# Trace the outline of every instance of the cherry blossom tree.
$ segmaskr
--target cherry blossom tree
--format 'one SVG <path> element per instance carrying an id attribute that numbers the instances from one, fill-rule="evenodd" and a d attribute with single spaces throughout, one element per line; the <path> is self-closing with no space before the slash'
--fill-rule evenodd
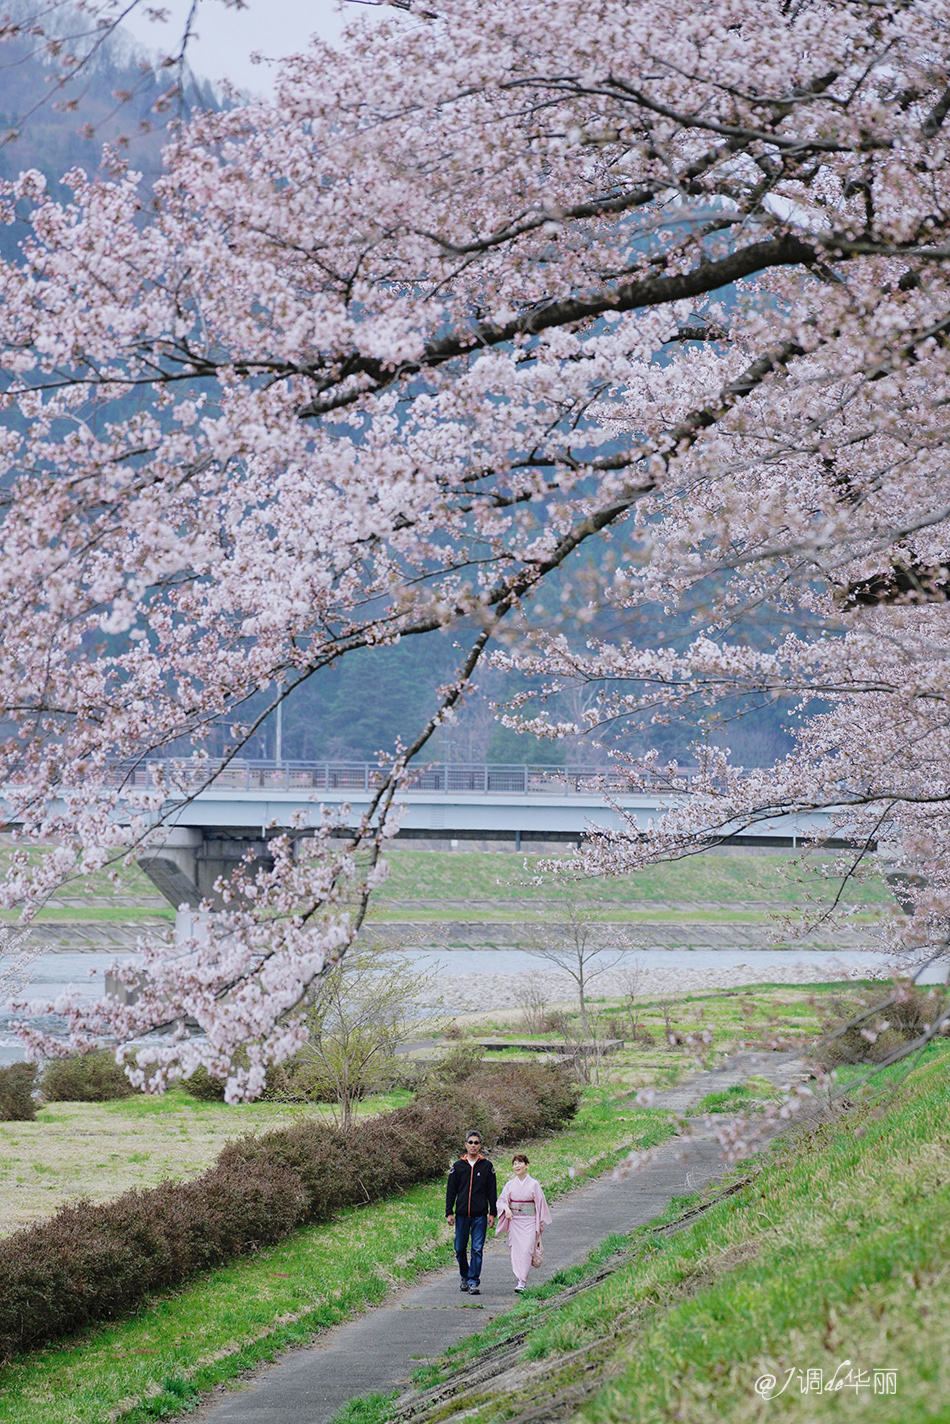
<path id="1" fill-rule="evenodd" d="M 60 845 L 40 866 L 16 857 L 3 900 L 31 912 L 58 881 L 136 852 L 199 786 L 208 727 L 226 722 L 233 757 L 280 699 L 348 653 L 452 627 L 461 649 L 435 714 L 385 773 L 372 811 L 342 842 L 328 823 L 303 849 L 276 840 L 274 870 L 246 876 L 208 936 L 173 955 L 145 946 L 146 987 L 135 1004 L 69 1008 L 76 1041 L 136 1039 L 164 1023 L 176 1028 L 138 1053 L 137 1081 L 155 1085 L 201 1061 L 220 1075 L 244 1046 L 229 1092 L 254 1095 L 270 1064 L 299 1046 L 308 994 L 360 928 L 407 766 L 461 702 L 488 656 L 564 684 L 598 684 L 586 721 L 664 716 L 736 695 L 822 699 L 785 764 L 740 778 L 718 754 L 654 836 L 599 843 L 593 869 L 626 867 L 790 807 L 843 806 L 854 839 L 890 837 L 926 861 L 930 888 L 914 916 L 921 936 L 944 911 L 947 886 L 940 855 L 947 795 L 947 449 L 950 17 L 947 1 L 819 0 L 809 3 L 451 0 L 356 21 L 342 52 L 317 46 L 287 63 L 273 100 L 197 118 L 174 135 L 154 197 L 116 159 L 106 180 L 70 174 L 71 203 L 51 202 L 36 172 L 4 186 L 3 216 L 28 223 L 19 260 L 0 267 L 3 384 L 0 699 L 11 730 L 0 751 L 9 822 Z M 553 582 L 566 607 L 612 610 L 638 634 L 614 644 L 549 635 L 535 616 L 539 593 Z M 187 775 L 137 790 L 133 772 L 148 754 L 186 739 L 197 751 Z M 764 652 L 743 638 L 743 617 L 765 606 L 788 627 Z M 661 608 L 702 607 L 688 645 L 668 645 Z M 515 709 L 535 732 L 566 730 L 528 705 Z"/>

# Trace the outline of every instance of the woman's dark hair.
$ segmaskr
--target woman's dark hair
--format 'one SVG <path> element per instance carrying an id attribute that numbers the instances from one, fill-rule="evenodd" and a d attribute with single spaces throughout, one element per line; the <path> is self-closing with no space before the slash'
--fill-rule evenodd
<path id="1" fill-rule="evenodd" d="M 524 1162 L 526 1166 L 529 1165 L 529 1160 L 526 1154 L 520 1152 L 513 1155 L 512 1160 L 512 1165 L 516 1162 L 520 1161 Z"/>

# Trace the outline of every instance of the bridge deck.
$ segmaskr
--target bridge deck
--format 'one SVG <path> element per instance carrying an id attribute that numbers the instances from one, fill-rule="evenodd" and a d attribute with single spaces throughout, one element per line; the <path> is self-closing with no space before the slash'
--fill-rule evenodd
<path id="1" fill-rule="evenodd" d="M 398 795 L 402 811 L 401 834 L 406 837 L 554 840 L 577 839 L 597 828 L 618 831 L 629 825 L 645 831 L 683 798 L 660 785 L 650 790 L 629 791 L 629 781 L 620 768 L 440 764 L 415 770 L 410 787 Z M 296 820 L 313 827 L 327 810 L 349 805 L 354 820 L 367 810 L 383 775 L 377 766 L 366 763 L 314 763 L 234 762 L 214 773 L 214 766 L 204 768 L 201 780 L 214 779 L 171 816 L 174 825 L 236 831 L 290 826 Z M 799 838 L 825 832 L 833 822 L 830 811 L 777 816 L 747 831 L 735 826 L 742 839 L 762 843 L 795 844 Z M 163 776 L 185 788 L 198 769 L 180 763 L 163 763 Z M 155 776 L 154 762 L 138 770 L 143 780 Z M 682 769 L 679 773 L 688 784 L 695 769 Z"/>

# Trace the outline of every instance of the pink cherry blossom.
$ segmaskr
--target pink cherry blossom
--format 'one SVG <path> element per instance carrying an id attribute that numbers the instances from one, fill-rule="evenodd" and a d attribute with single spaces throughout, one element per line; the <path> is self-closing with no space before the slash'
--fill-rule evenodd
<path id="1" fill-rule="evenodd" d="M 948 912 L 948 521 L 950 4 L 781 3 L 449 0 L 434 13 L 395 8 L 354 23 L 342 53 L 318 45 L 286 63 L 274 99 L 199 117 L 174 135 L 153 200 L 137 173 L 67 174 L 70 201 L 55 202 L 37 173 L 1 185 L 0 213 L 30 221 L 18 260 L 0 264 L 2 551 L 0 562 L 0 696 L 7 721 L 0 775 L 23 848 L 1 894 L 30 915 L 62 880 L 136 853 L 202 778 L 137 789 L 131 771 L 153 750 L 203 742 L 211 723 L 231 725 L 234 755 L 256 731 L 247 699 L 266 686 L 279 698 L 349 653 L 446 627 L 464 642 L 440 710 L 386 779 L 371 815 L 342 841 L 326 825 L 300 853 L 281 852 L 272 873 L 245 876 L 207 936 L 176 954 L 145 944 L 146 988 L 135 1005 L 65 1006 L 76 1042 L 129 1041 L 172 1024 L 139 1058 L 134 1080 L 157 1087 L 200 1062 L 229 1076 L 232 1096 L 259 1093 L 268 1066 L 296 1049 L 308 992 L 359 930 L 405 772 L 492 653 L 558 686 L 598 686 L 586 720 L 667 716 L 740 693 L 822 700 L 782 766 L 739 776 L 717 752 L 655 833 L 598 840 L 586 868 L 614 874 L 790 808 L 837 807 L 854 841 L 891 839 L 929 878 L 910 932 L 924 943 Z M 562 594 L 637 630 L 637 638 L 580 647 L 535 615 L 538 594 L 556 577 Z M 652 608 L 683 606 L 698 589 L 706 599 L 689 648 L 670 650 Z M 787 615 L 788 634 L 764 652 L 743 640 L 740 614 L 764 604 Z M 526 701 L 511 712 L 543 732 L 546 715 Z M 24 850 L 42 836 L 60 847 L 38 864 Z M 655 758 L 629 772 L 656 776 Z"/>

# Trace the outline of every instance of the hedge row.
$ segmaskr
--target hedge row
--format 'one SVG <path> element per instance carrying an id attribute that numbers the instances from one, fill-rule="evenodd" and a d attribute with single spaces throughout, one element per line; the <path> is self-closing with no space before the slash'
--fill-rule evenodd
<path id="1" fill-rule="evenodd" d="M 479 1070 L 462 1085 L 430 1090 L 412 1105 L 357 1124 L 348 1134 L 312 1120 L 228 1144 L 212 1168 L 190 1181 L 131 1191 L 104 1205 L 84 1201 L 62 1208 L 52 1219 L 0 1240 L 0 1360 L 134 1310 L 157 1292 L 181 1285 L 196 1273 L 280 1240 L 297 1226 L 326 1220 L 343 1207 L 376 1200 L 439 1175 L 473 1123 L 481 1128 L 487 1141 L 512 1142 L 564 1124 L 577 1109 L 577 1091 L 563 1070 L 549 1065 L 515 1065 Z"/>

